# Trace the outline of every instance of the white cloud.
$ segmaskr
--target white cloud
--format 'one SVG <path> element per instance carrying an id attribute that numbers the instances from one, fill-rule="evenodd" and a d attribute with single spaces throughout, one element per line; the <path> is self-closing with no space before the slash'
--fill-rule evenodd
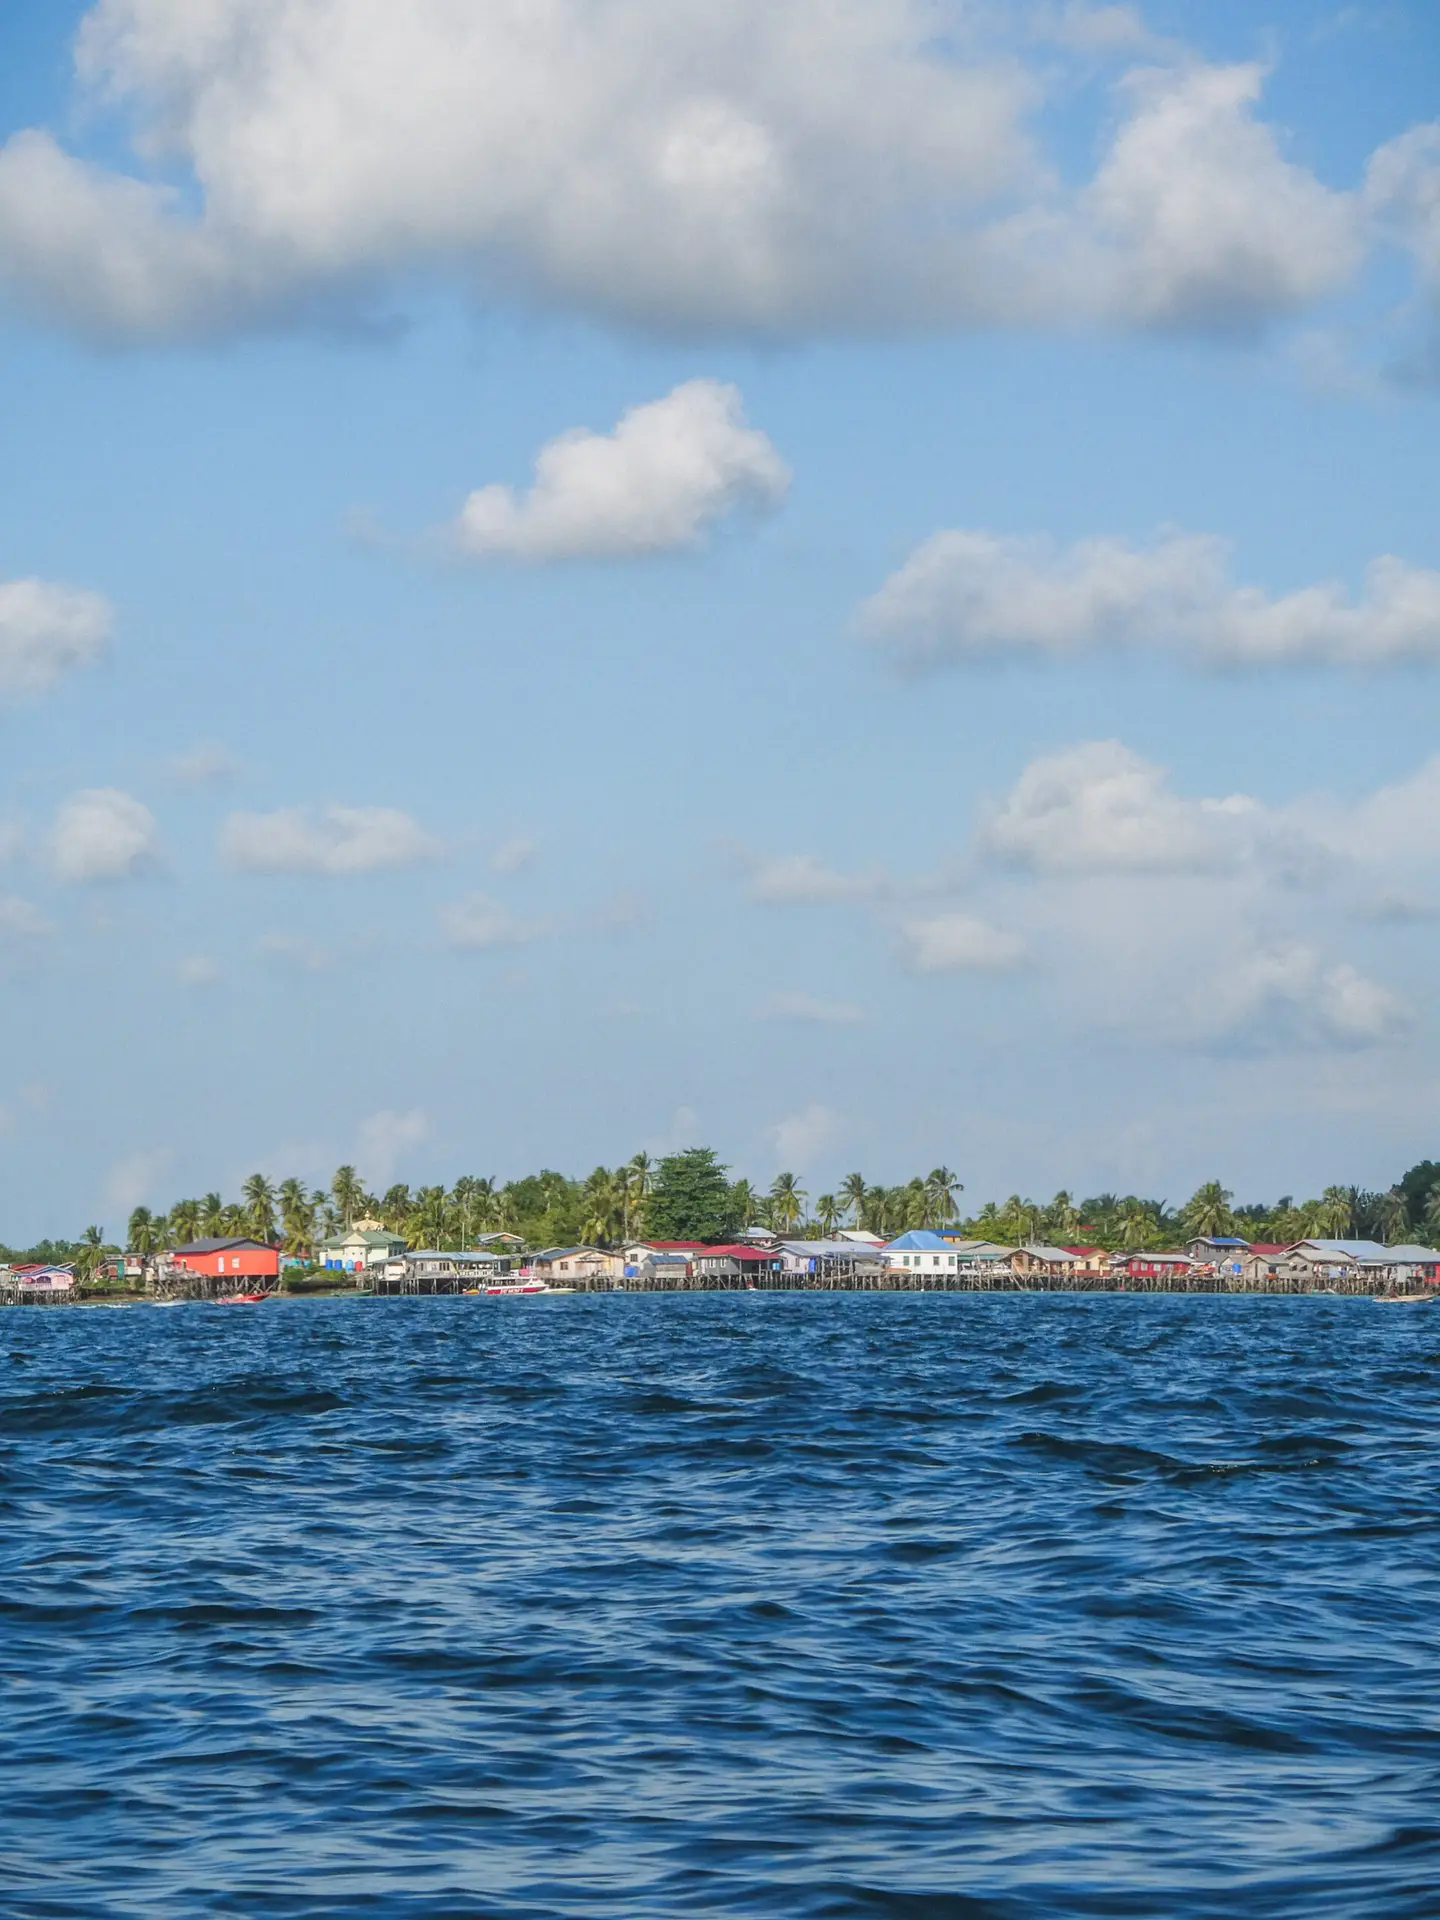
<path id="1" fill-rule="evenodd" d="M 768 997 L 759 1010 L 761 1018 L 797 1023 L 809 1023 L 825 1025 L 844 1025 L 857 1023 L 862 1018 L 860 1009 L 849 1003 L 824 999 L 802 992 L 778 992 Z"/>
<path id="2" fill-rule="evenodd" d="M 1393 234 L 1415 252 L 1427 281 L 1440 287 L 1440 121 L 1419 126 L 1380 147 L 1373 156 L 1366 172 L 1365 197 L 1377 216 Z"/>
<path id="3" fill-rule="evenodd" d="M 224 745 L 214 741 L 202 741 L 170 758 L 165 765 L 170 777 L 183 784 L 196 786 L 233 779 L 244 770 L 244 761 Z"/>
<path id="4" fill-rule="evenodd" d="M 113 611 L 108 601 L 96 594 L 33 578 L 0 582 L 0 699 L 43 694 L 74 668 L 96 664 L 105 654 L 113 624 Z"/>
<path id="5" fill-rule="evenodd" d="M 533 485 L 522 496 L 506 485 L 491 484 L 469 495 L 456 524 L 455 537 L 462 550 L 475 557 L 505 557 L 528 561 L 627 557 L 696 545 L 711 524 L 741 504 L 773 505 L 783 498 L 789 474 L 766 435 L 746 425 L 738 389 L 698 378 L 675 388 L 667 397 L 629 409 L 610 435 L 575 429 L 548 443 L 537 455 Z"/>
<path id="6" fill-rule="evenodd" d="M 460 951 L 477 951 L 523 944 L 537 937 L 539 928 L 520 919 L 504 904 L 484 894 L 474 893 L 443 908 L 439 917 L 442 934 L 448 945 Z"/>
<path id="7" fill-rule="evenodd" d="M 1088 269 L 1115 314 L 1161 326 L 1207 322 L 1222 328 L 1251 328 L 1258 317 L 1307 305 L 1344 283 L 1357 270 L 1362 252 L 1361 211 L 1357 196 L 1332 192 L 1307 171 L 1284 160 L 1272 130 L 1252 117 L 1265 74 L 1254 64 L 1219 67 L 1194 64 L 1135 71 L 1123 83 L 1135 105 L 1081 202 L 1078 247 L 1093 253 Z"/>
<path id="8" fill-rule="evenodd" d="M 963 971 L 1007 971 L 1019 965 L 1026 958 L 1026 943 L 1022 938 L 965 913 L 951 912 L 905 922 L 900 931 L 909 964 L 918 972 Z"/>
<path id="9" fill-rule="evenodd" d="M 275 962 L 283 969 L 303 975 L 318 975 L 331 971 L 335 963 L 335 949 L 305 936 L 273 931 L 260 936 L 255 948 L 262 957 Z"/>
<path id="10" fill-rule="evenodd" d="M 1298 942 L 1256 948 L 1231 961 L 1207 984 L 1190 1009 L 1197 1037 L 1216 1050 L 1252 1053 L 1323 1049 L 1352 1050 L 1381 1044 L 1402 1035 L 1411 1023 L 1410 1011 L 1400 997 L 1347 964 L 1326 965 L 1313 948 Z"/>
<path id="11" fill-rule="evenodd" d="M 218 962 L 210 956 L 200 955 L 183 956 L 175 965 L 175 977 L 182 986 L 193 988 L 201 988 L 217 984 L 222 977 L 222 971 Z"/>
<path id="12" fill-rule="evenodd" d="M 14 947 L 29 945 L 53 937 L 56 931 L 54 923 L 33 903 L 14 895 L 0 895 L 0 944 Z"/>
<path id="13" fill-rule="evenodd" d="M 874 869 L 862 873 L 846 874 L 827 867 L 813 856 L 806 854 L 765 856 L 754 863 L 750 884 L 751 898 L 767 904 L 810 904 L 871 898 L 887 890 L 888 880 L 882 870 Z"/>
<path id="14" fill-rule="evenodd" d="M 523 870 L 534 862 L 539 850 L 539 842 L 531 835 L 513 835 L 502 842 L 491 852 L 489 864 L 493 872 L 503 876 L 511 876 Z"/>
<path id="15" fill-rule="evenodd" d="M 843 1131 L 839 1116 L 823 1104 L 813 1103 L 801 1112 L 781 1120 L 773 1129 L 776 1158 L 784 1168 L 802 1170 L 811 1165 L 835 1143 Z"/>
<path id="16" fill-rule="evenodd" d="M 134 878 L 156 864 L 159 851 L 159 832 L 154 816 L 142 802 L 116 788 L 84 790 L 61 805 L 47 840 L 50 859 L 57 877 L 70 884 Z"/>
<path id="17" fill-rule="evenodd" d="M 1130 5 L 1087 5 L 1078 0 L 1068 0 L 1068 4 L 1041 13 L 1037 25 L 1038 35 L 1089 53 L 1142 51 L 1156 47 L 1157 43 L 1138 9 Z"/>
<path id="18" fill-rule="evenodd" d="M 1156 66 L 1124 83 L 1119 130 L 1091 182 L 1066 188 L 1038 151 L 1032 128 L 1048 87 L 1066 88 L 1066 42 L 1079 63 L 1144 47 L 1144 25 L 1128 6 L 1069 7 L 1054 16 L 1043 70 L 1026 70 L 1035 10 L 977 8 L 952 0 L 624 0 L 517 7 L 508 0 L 264 0 L 99 0 L 77 40 L 82 81 L 132 117 L 139 166 L 164 166 L 179 189 L 82 163 L 41 129 L 19 131 L 0 152 L 0 272 L 17 299 L 99 334 L 181 335 L 239 327 L 371 294 L 424 264 L 455 272 L 476 291 L 666 330 L 779 332 L 1019 320 L 1242 325 L 1328 292 L 1355 264 L 1362 209 L 1284 158 L 1274 132 L 1255 116 L 1261 69 L 1211 66 L 1151 41 Z"/>
<path id="19" fill-rule="evenodd" d="M 248 871 L 343 876 L 411 866 L 438 858 L 442 846 L 403 810 L 381 807 L 331 805 L 282 809 L 269 814 L 233 812 L 221 826 L 221 853 L 230 866 Z"/>
<path id="20" fill-rule="evenodd" d="M 1387 555 L 1370 562 L 1364 595 L 1353 601 L 1339 582 L 1323 582 L 1277 597 L 1230 580 L 1224 543 L 1210 536 L 1170 535 L 1146 549 L 1103 537 L 1060 548 L 1040 539 L 1008 538 L 981 531 L 948 530 L 928 538 L 860 610 L 861 633 L 916 667 L 1014 652 L 1064 657 L 1113 647 L 1154 648 L 1234 667 L 1320 662 L 1361 667 L 1440 658 L 1440 574 Z"/>
<path id="21" fill-rule="evenodd" d="M 1001 862 L 1050 874 L 1117 872 L 1204 873 L 1233 868 L 1264 819 L 1263 810 L 1249 797 L 1190 800 L 1169 792 L 1167 771 L 1114 740 L 1085 743 L 1037 758 L 1026 767 L 1004 801 L 982 818 L 976 837 L 979 850 Z"/>
<path id="22" fill-rule="evenodd" d="M 383 1109 L 365 1120 L 359 1131 L 358 1163 L 371 1187 L 381 1189 L 390 1184 L 397 1166 L 409 1149 L 424 1142 L 430 1132 L 430 1122 L 424 1111 L 414 1110 L 403 1113 Z"/>

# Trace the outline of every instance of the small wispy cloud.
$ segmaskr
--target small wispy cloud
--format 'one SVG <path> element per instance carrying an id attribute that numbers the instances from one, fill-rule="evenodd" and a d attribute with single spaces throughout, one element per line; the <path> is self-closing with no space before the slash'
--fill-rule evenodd
<path id="1" fill-rule="evenodd" d="M 797 853 L 756 858 L 752 862 L 749 890 L 752 899 L 765 904 L 813 904 L 871 899 L 885 892 L 890 884 L 884 870 L 876 868 L 857 873 L 848 873 L 829 867 L 811 854 Z"/>
<path id="2" fill-rule="evenodd" d="M 483 893 L 473 893 L 442 908 L 438 916 L 442 937 L 451 948 L 458 951 L 478 951 L 510 947 L 526 943 L 538 937 L 541 931 L 540 926 L 522 919 L 503 903 Z"/>
<path id="3" fill-rule="evenodd" d="M 980 918 L 958 912 L 907 921 L 900 930 L 908 963 L 917 971 L 926 973 L 956 971 L 1005 972 L 1020 966 L 1027 956 L 1026 942 L 1019 936 L 995 927 Z"/>
<path id="4" fill-rule="evenodd" d="M 164 763 L 164 770 L 170 778 L 183 785 L 196 786 L 223 782 L 237 777 L 244 769 L 244 761 L 229 748 L 216 741 L 202 741 L 172 756 Z"/>
<path id="5" fill-rule="evenodd" d="M 443 846 L 407 813 L 394 808 L 332 804 L 314 807 L 295 807 L 268 813 L 231 813 L 220 828 L 221 855 L 229 866 L 246 871 L 331 876 L 353 876 L 423 864 L 441 857 Z"/>

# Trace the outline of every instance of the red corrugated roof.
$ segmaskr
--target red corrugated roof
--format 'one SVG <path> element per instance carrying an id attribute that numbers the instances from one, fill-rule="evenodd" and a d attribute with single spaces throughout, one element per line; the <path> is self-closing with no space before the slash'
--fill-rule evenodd
<path id="1" fill-rule="evenodd" d="M 730 1245 L 705 1245 L 698 1249 L 702 1256 L 719 1256 L 758 1261 L 768 1261 L 777 1257 L 772 1249 L 758 1248 L 749 1244 L 732 1244 Z"/>

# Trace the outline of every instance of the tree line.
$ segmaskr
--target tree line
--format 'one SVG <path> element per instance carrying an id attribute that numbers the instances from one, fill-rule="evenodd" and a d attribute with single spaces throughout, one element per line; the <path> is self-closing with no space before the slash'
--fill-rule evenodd
<path id="1" fill-rule="evenodd" d="M 581 1180 L 548 1169 L 503 1183 L 492 1177 L 461 1176 L 452 1186 L 394 1184 L 378 1195 L 367 1190 L 354 1165 L 340 1166 L 325 1189 L 253 1173 L 232 1202 L 216 1192 L 177 1201 L 165 1213 L 137 1206 L 127 1223 L 126 1250 L 141 1257 L 202 1238 L 249 1237 L 276 1245 L 302 1261 L 313 1258 L 318 1243 L 371 1219 L 415 1246 L 461 1249 L 486 1232 L 512 1232 L 530 1248 L 575 1244 L 616 1246 L 637 1238 L 722 1241 L 752 1227 L 767 1227 L 786 1237 L 827 1237 L 844 1227 L 892 1238 L 910 1229 L 960 1226 L 975 1237 L 1007 1244 L 1090 1244 L 1113 1250 L 1155 1250 L 1201 1234 L 1286 1244 L 1312 1237 L 1363 1238 L 1394 1244 L 1416 1238 L 1440 1239 L 1440 1162 L 1421 1161 L 1385 1191 L 1331 1185 L 1316 1199 L 1240 1204 L 1218 1180 L 1205 1183 L 1179 1207 L 1141 1196 L 1104 1193 L 1077 1199 L 1064 1190 L 1042 1203 L 1015 1194 L 962 1213 L 963 1182 L 943 1164 L 902 1184 L 873 1183 L 858 1171 L 812 1199 L 793 1172 L 782 1172 L 765 1188 L 730 1176 L 711 1149 L 695 1148 L 655 1160 L 642 1151 L 618 1167 L 599 1166 Z M 72 1261 L 85 1272 L 119 1250 L 93 1225 L 75 1242 L 47 1241 L 23 1252 L 0 1248 L 3 1257 Z"/>

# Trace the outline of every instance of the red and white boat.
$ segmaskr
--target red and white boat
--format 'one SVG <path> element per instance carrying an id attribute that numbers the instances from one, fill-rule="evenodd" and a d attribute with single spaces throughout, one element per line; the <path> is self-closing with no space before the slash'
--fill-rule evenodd
<path id="1" fill-rule="evenodd" d="M 262 1303 L 271 1296 L 264 1292 L 249 1292 L 217 1297 L 216 1304 L 228 1305 L 243 1304 L 249 1305 Z"/>
<path id="2" fill-rule="evenodd" d="M 483 1294 L 488 1297 L 514 1297 L 547 1294 L 556 1291 L 544 1279 L 536 1277 L 522 1277 L 510 1282 L 498 1281 L 483 1287 Z"/>

